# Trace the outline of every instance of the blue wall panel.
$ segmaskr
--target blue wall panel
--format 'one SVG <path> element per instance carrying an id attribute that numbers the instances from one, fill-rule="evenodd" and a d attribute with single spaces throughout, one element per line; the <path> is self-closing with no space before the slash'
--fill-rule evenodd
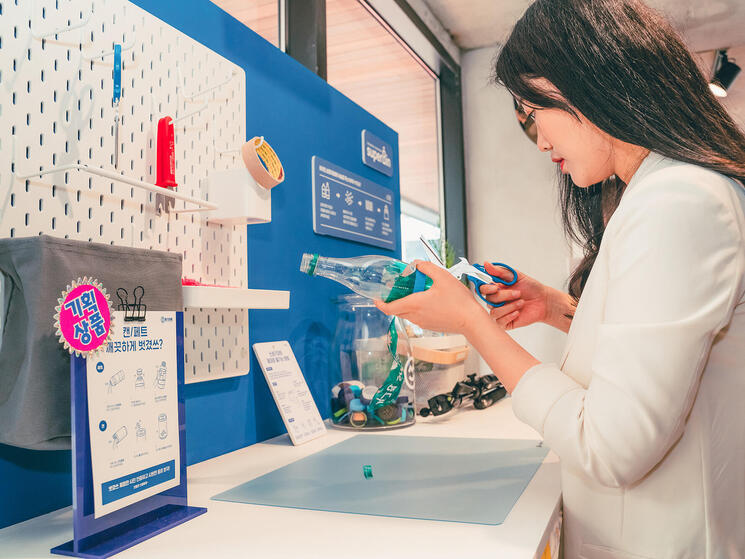
<path id="1" fill-rule="evenodd" d="M 246 70 L 247 90 L 247 136 L 264 135 L 282 158 L 287 179 L 272 191 L 272 223 L 248 226 L 248 283 L 250 288 L 291 290 L 290 310 L 249 311 L 249 343 L 287 339 L 291 344 L 323 416 L 328 417 L 328 350 L 337 317 L 331 299 L 345 290 L 326 280 L 307 277 L 299 272 L 300 255 L 306 251 L 341 257 L 377 253 L 400 256 L 400 234 L 395 252 L 314 234 L 312 224 L 311 187 L 311 158 L 314 154 L 393 190 L 399 208 L 399 180 L 397 171 L 391 179 L 361 164 L 361 129 L 367 129 L 394 146 L 393 161 L 398 161 L 397 134 L 323 81 L 207 0 L 137 0 L 133 2 Z M 192 464 L 269 438 L 286 431 L 252 351 L 250 375 L 186 386 L 187 462 Z M 0 528 L 71 504 L 69 452 L 41 452 L 23 451 L 0 445 Z"/>
<path id="2" fill-rule="evenodd" d="M 60 508 L 70 505 L 72 500 L 71 483 L 71 463 L 69 451 L 52 451 L 46 452 L 26 450 L 0 444 L 0 528 Z"/>

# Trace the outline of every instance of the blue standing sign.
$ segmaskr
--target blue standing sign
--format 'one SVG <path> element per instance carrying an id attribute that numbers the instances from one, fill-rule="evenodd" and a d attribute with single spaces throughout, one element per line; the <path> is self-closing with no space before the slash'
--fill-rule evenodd
<path id="1" fill-rule="evenodd" d="M 125 500 L 151 487 L 167 486 L 166 481 L 173 478 L 178 468 L 178 484 L 139 500 L 134 498 L 125 506 L 101 516 L 97 515 L 96 488 L 91 440 L 98 435 L 91 427 L 89 414 L 95 403 L 89 400 L 88 374 L 94 370 L 100 375 L 107 368 L 99 364 L 89 368 L 85 357 L 71 356 L 71 371 L 73 488 L 73 540 L 52 549 L 53 554 L 92 559 L 104 559 L 206 512 L 206 508 L 188 506 L 185 446 L 185 403 L 183 391 L 184 376 L 183 327 L 183 312 L 176 312 L 175 316 L 177 375 L 177 420 L 174 430 L 178 458 L 178 463 L 173 460 L 99 484 L 103 490 L 103 507 L 119 500 Z M 105 431 L 110 427 L 105 420 L 95 421 L 96 430 Z M 140 481 L 135 484 L 121 483 L 133 478 Z M 123 491 L 106 491 L 115 486 Z M 164 438 L 152 432 L 157 438 L 162 443 Z M 136 376 L 133 381 L 137 387 Z"/>
<path id="2" fill-rule="evenodd" d="M 362 141 L 362 160 L 364 164 L 390 177 L 393 176 L 393 172 L 392 149 L 390 144 L 384 141 L 367 130 L 363 130 L 361 135 Z"/>
<path id="3" fill-rule="evenodd" d="M 337 237 L 387 249 L 395 250 L 398 230 L 393 191 L 366 179 L 316 156 L 312 160 L 313 196 L 313 217 L 314 231 L 319 234 Z"/>

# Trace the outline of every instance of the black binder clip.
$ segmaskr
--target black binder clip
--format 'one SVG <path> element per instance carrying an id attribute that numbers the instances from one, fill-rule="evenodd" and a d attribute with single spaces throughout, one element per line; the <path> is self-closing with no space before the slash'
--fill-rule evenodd
<path id="1" fill-rule="evenodd" d="M 120 287 L 116 291 L 116 295 L 120 302 L 117 309 L 124 312 L 124 322 L 145 322 L 147 306 L 142 301 L 145 291 L 142 286 L 137 286 L 133 292 L 133 302 L 129 303 L 129 295 L 126 289 Z"/>

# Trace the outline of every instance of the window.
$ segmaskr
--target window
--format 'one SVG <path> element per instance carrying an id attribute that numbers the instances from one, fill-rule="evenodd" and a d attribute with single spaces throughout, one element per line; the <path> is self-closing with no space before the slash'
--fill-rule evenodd
<path id="1" fill-rule="evenodd" d="M 279 5 L 278 0 L 211 0 L 218 6 L 268 41 L 278 47 L 279 27 Z"/>
<path id="2" fill-rule="evenodd" d="M 326 0 L 327 46 L 327 82 L 399 133 L 399 160 L 401 199 L 401 230 L 403 258 L 407 260 L 425 257 L 418 241 L 420 233 L 430 239 L 440 239 L 440 176 L 438 130 L 438 81 L 435 75 L 394 36 L 363 3 L 356 0 Z"/>

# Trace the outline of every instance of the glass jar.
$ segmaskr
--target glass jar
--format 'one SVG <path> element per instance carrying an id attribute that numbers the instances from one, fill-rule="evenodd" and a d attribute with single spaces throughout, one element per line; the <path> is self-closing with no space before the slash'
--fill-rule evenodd
<path id="1" fill-rule="evenodd" d="M 404 427 L 414 423 L 415 381 L 414 362 L 407 334 L 401 320 L 386 316 L 376 308 L 372 300 L 355 294 L 337 298 L 338 319 L 329 362 L 331 394 L 331 420 L 336 427 L 355 430 L 378 430 Z"/>

